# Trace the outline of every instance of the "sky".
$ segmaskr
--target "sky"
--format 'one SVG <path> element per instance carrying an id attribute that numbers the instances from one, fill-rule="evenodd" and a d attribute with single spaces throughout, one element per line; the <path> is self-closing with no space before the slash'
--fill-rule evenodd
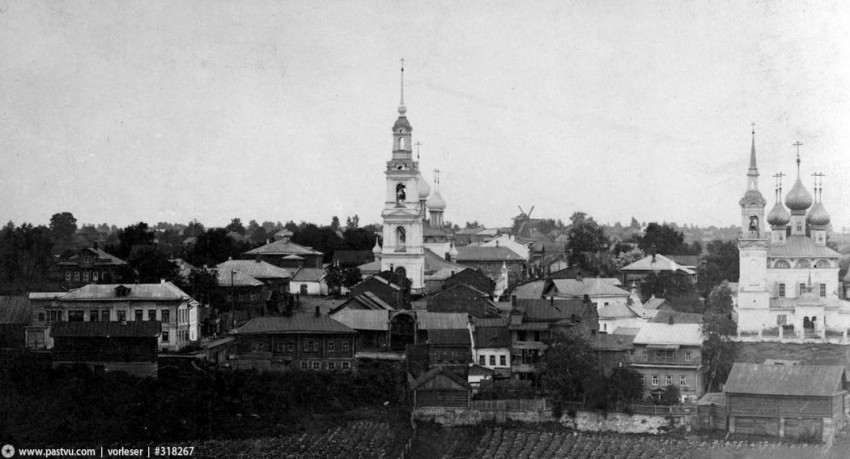
<path id="1" fill-rule="evenodd" d="M 232 219 L 330 223 L 332 216 L 359 215 L 361 224 L 379 222 L 385 191 L 384 169 L 391 156 L 391 126 L 398 115 L 400 59 L 405 59 L 405 100 L 425 179 L 432 182 L 434 169 L 440 169 L 446 220 L 507 227 L 521 207 L 536 217 L 567 220 L 579 210 L 602 222 L 656 221 L 723 226 L 741 224 L 738 201 L 745 191 L 753 122 L 761 189 L 768 202 L 766 213 L 774 205 L 774 173 L 784 172 L 786 193 L 796 177 L 795 142 L 800 142 L 802 182 L 812 191 L 812 172 L 825 172 L 823 200 L 837 231 L 850 225 L 850 3 L 838 1 L 399 1 L 0 1 L 0 195 L 0 220 L 46 224 L 54 213 L 70 210 L 80 223 L 188 222 L 194 218 L 209 226 L 224 226 Z"/>

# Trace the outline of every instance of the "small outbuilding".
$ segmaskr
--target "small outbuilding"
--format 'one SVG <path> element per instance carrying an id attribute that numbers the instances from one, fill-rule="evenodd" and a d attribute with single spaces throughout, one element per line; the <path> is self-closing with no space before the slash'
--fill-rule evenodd
<path id="1" fill-rule="evenodd" d="M 413 407 L 449 407 L 468 408 L 472 390 L 466 380 L 451 371 L 440 366 L 436 366 L 422 374 L 412 382 L 410 388 L 413 394 Z"/>

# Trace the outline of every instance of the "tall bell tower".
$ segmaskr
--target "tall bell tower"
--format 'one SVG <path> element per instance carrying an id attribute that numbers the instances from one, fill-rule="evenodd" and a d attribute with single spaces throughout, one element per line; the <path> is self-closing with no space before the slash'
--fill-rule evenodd
<path id="1" fill-rule="evenodd" d="M 383 225 L 383 246 L 381 250 L 381 271 L 391 270 L 400 273 L 411 280 L 411 293 L 415 295 L 423 293 L 425 272 L 423 237 L 423 222 L 422 218 L 424 201 L 422 194 L 427 198 L 426 184 L 422 181 L 418 163 L 413 157 L 411 137 L 412 128 L 406 116 L 406 107 L 404 103 L 403 62 L 402 58 L 400 104 L 398 108 L 399 115 L 392 128 L 393 139 L 392 156 L 386 167 L 386 198 L 382 213 Z"/>

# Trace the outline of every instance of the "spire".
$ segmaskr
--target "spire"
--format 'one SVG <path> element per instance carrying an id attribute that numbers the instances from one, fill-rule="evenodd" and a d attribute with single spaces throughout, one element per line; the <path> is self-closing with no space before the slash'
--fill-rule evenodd
<path id="1" fill-rule="evenodd" d="M 797 167 L 797 175 L 799 179 L 800 170 L 800 166 L 801 160 L 800 158 L 799 147 L 803 145 L 803 144 L 798 141 L 792 145 L 797 147 L 797 155 L 796 159 Z"/>
<path id="2" fill-rule="evenodd" d="M 402 57 L 401 62 L 401 72 L 400 95 L 400 104 L 398 110 L 400 115 L 404 116 L 406 112 L 406 107 L 404 101 L 404 60 Z"/>
<path id="3" fill-rule="evenodd" d="M 758 172 L 756 159 L 755 138 L 755 131 L 754 129 L 755 123 L 753 123 L 751 152 L 750 163 L 748 175 L 753 175 L 758 176 Z"/>

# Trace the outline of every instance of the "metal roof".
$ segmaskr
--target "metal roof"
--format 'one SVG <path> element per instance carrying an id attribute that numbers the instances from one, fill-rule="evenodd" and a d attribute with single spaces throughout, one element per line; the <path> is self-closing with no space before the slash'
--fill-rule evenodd
<path id="1" fill-rule="evenodd" d="M 144 300 L 188 300 L 192 298 L 169 281 L 151 284 L 89 284 L 83 287 L 70 291 L 58 299 L 65 300 L 80 300 L 84 301 L 95 300 L 114 300 L 119 299 L 123 301 Z M 125 287 L 128 291 L 127 296 L 118 297 L 116 294 L 116 288 L 120 286 Z"/>
<path id="2" fill-rule="evenodd" d="M 423 385 L 432 379 L 439 377 L 447 378 L 449 380 L 455 383 L 461 389 L 469 390 L 471 389 L 467 381 L 441 366 L 435 366 L 420 376 L 410 383 L 410 390 L 414 390 Z"/>
<path id="3" fill-rule="evenodd" d="M 676 323 L 672 324 L 662 323 L 646 323 L 640 329 L 634 339 L 634 344 L 668 344 L 694 346 L 700 346 L 703 341 L 703 336 L 700 324 L 686 323 Z"/>
<path id="4" fill-rule="evenodd" d="M 640 316 L 627 306 L 619 303 L 615 303 L 602 307 L 598 312 L 599 319 L 608 319 L 638 317 Z"/>
<path id="5" fill-rule="evenodd" d="M 353 309 L 345 308 L 332 314 L 331 318 L 355 330 L 362 330 L 385 331 L 389 329 L 389 310 L 373 310 Z"/>
<path id="6" fill-rule="evenodd" d="M 32 317 L 32 306 L 29 298 L 22 296 L 0 296 L 0 323 L 5 324 L 30 324 Z"/>
<path id="7" fill-rule="evenodd" d="M 320 282 L 325 275 L 324 269 L 320 268 L 300 268 L 291 279 L 292 282 Z"/>
<path id="8" fill-rule="evenodd" d="M 674 323 L 683 324 L 701 324 L 703 321 L 703 315 L 696 313 L 684 313 L 675 311 L 661 310 L 657 310 L 657 314 L 648 321 L 652 323 L 659 323 L 668 324 L 672 316 L 672 318 Z"/>
<path id="9" fill-rule="evenodd" d="M 468 245 L 458 249 L 458 254 L 457 259 L 462 262 L 465 261 L 524 261 L 525 259 L 507 247 L 489 247 Z"/>
<path id="10" fill-rule="evenodd" d="M 423 330 L 448 329 L 467 329 L 469 320 L 467 313 L 445 313 L 421 311 L 417 311 L 416 315 L 417 319 L 418 329 Z"/>
<path id="11" fill-rule="evenodd" d="M 599 333 L 591 343 L 591 348 L 595 350 L 606 350 L 611 351 L 628 350 L 633 348 L 634 335 L 622 334 L 609 334 Z"/>
<path id="12" fill-rule="evenodd" d="M 642 306 L 643 308 L 648 309 L 657 309 L 667 301 L 663 298 L 656 298 L 654 295 L 648 299 Z"/>
<path id="13" fill-rule="evenodd" d="M 486 327 L 476 326 L 474 334 L 474 340 L 475 348 L 490 348 L 511 347 L 511 336 L 507 324 L 500 327 Z"/>
<path id="14" fill-rule="evenodd" d="M 692 270 L 679 264 L 663 255 L 657 254 L 655 255 L 649 255 L 622 268 L 621 271 L 666 271 L 683 272 L 690 275 L 697 274 Z"/>
<path id="15" fill-rule="evenodd" d="M 223 287 L 259 287 L 265 285 L 260 281 L 236 269 L 223 269 L 217 268 L 216 270 L 218 282 L 218 286 Z"/>
<path id="16" fill-rule="evenodd" d="M 555 279 L 551 280 L 551 284 L 554 288 L 556 295 L 570 297 L 575 297 L 582 298 L 585 294 L 591 297 L 610 296 L 621 296 L 626 297 L 630 295 L 630 292 L 616 286 L 610 280 L 597 278 L 588 278 L 586 279 Z M 551 292 L 551 289 L 547 289 L 547 293 Z"/>
<path id="17" fill-rule="evenodd" d="M 539 280 L 518 286 L 512 291 L 511 295 L 517 297 L 517 299 L 538 299 L 542 297 L 546 281 L 544 280 Z"/>
<path id="18" fill-rule="evenodd" d="M 59 322 L 53 325 L 50 332 L 52 337 L 103 337 L 107 338 L 118 337 L 155 337 L 161 334 L 161 322 L 157 321 L 131 321 L 127 322 Z"/>
<path id="19" fill-rule="evenodd" d="M 843 383 L 846 371 L 844 366 L 822 365 L 796 365 L 792 366 L 778 365 L 767 365 L 751 363 L 735 362 L 724 387 L 724 393 L 793 396 L 831 396 L 843 390 Z"/>
<path id="20" fill-rule="evenodd" d="M 245 252 L 246 255 L 288 255 L 292 254 L 311 255 L 324 255 L 320 252 L 316 251 L 309 247 L 303 246 L 292 242 L 287 239 L 282 239 Z"/>
<path id="21" fill-rule="evenodd" d="M 356 333 L 351 328 L 323 314 L 317 315 L 312 312 L 296 312 L 292 316 L 272 317 L 260 317 L 252 319 L 243 325 L 229 332 L 237 335 L 254 334 L 280 334 L 303 333 Z"/>
<path id="22" fill-rule="evenodd" d="M 468 329 L 434 329 L 428 331 L 428 343 L 431 344 L 459 345 L 471 346 L 471 339 Z"/>
<path id="23" fill-rule="evenodd" d="M 219 264 L 216 268 L 223 269 L 236 269 L 256 279 L 287 279 L 292 277 L 291 272 L 283 268 L 278 267 L 264 261 L 255 259 L 253 260 L 229 260 Z"/>
<path id="24" fill-rule="evenodd" d="M 800 235 L 793 235 L 787 237 L 785 244 L 781 245 L 773 244 L 768 248 L 768 258 L 838 258 L 842 255 L 828 247 L 816 245 L 815 241 L 808 237 Z"/>

